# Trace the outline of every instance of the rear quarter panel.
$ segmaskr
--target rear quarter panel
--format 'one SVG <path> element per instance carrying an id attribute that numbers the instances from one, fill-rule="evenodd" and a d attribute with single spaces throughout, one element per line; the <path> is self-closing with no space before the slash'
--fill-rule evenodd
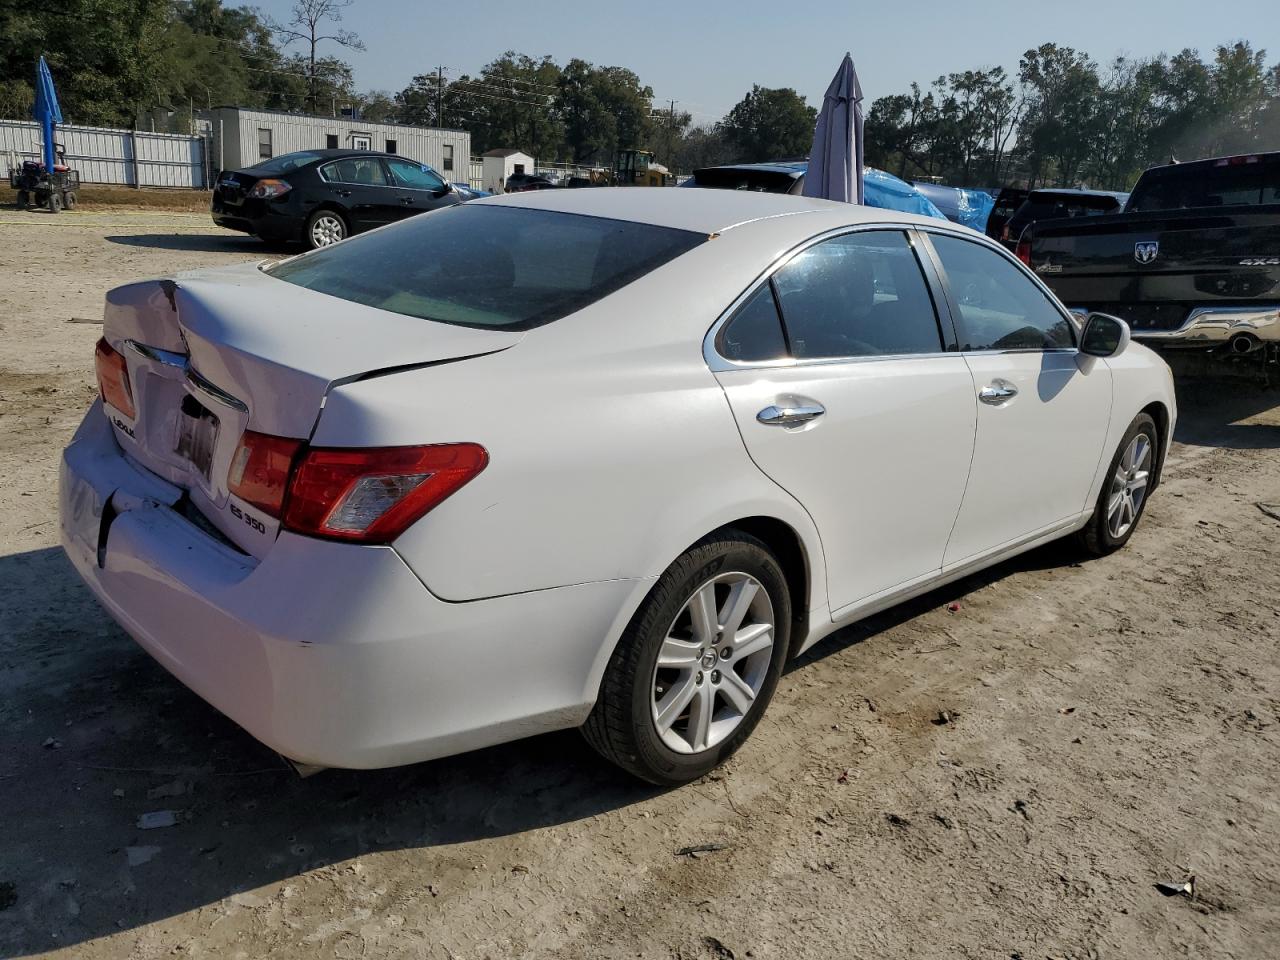
<path id="1" fill-rule="evenodd" d="M 433 593 L 447 600 L 462 601 L 594 581 L 656 577 L 693 542 L 722 525 L 750 516 L 774 516 L 797 530 L 808 558 L 811 584 L 826 584 L 818 533 L 804 508 L 760 472 L 747 454 L 724 394 L 702 358 L 702 337 L 721 312 L 772 258 L 749 238 L 725 234 L 573 316 L 530 331 L 521 344 L 498 354 L 339 386 L 327 400 L 312 442 L 319 445 L 382 445 L 462 441 L 483 443 L 491 456 L 487 470 L 405 533 L 394 546 Z M 773 242 L 782 250 L 792 244 L 784 230 Z M 811 594 L 809 608 L 826 603 L 823 595 Z"/>

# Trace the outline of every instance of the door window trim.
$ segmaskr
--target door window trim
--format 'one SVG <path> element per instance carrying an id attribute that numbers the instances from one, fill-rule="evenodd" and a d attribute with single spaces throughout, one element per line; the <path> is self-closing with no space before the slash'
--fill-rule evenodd
<path id="1" fill-rule="evenodd" d="M 949 297 L 945 296 L 940 277 L 932 260 L 934 253 L 917 224 L 888 221 L 879 221 L 836 227 L 805 239 L 776 257 L 717 318 L 704 336 L 703 355 L 710 369 L 715 372 L 760 368 L 783 368 L 910 359 L 934 358 L 957 355 L 959 348 L 958 333 Z M 765 283 L 771 286 L 786 342 L 790 345 L 790 337 L 774 280 L 775 275 L 800 254 L 817 244 L 843 236 L 872 231 L 906 233 L 932 302 L 943 348 L 936 352 L 804 358 L 787 357 L 761 361 L 736 361 L 725 356 L 719 351 L 720 334 L 737 313 Z"/>
<path id="2" fill-rule="evenodd" d="M 938 280 L 950 312 L 959 343 L 967 339 L 963 316 L 951 290 L 949 279 L 940 257 L 932 242 L 931 235 L 943 235 L 988 249 L 1000 255 L 1033 283 L 1044 297 L 1049 305 L 1068 321 L 1075 345 L 1068 347 L 1050 347 L 999 349 L 961 350 L 964 355 L 992 355 L 1030 353 L 1037 354 L 1054 353 L 1079 354 L 1080 328 L 1078 318 L 1069 311 L 1038 276 L 1003 246 L 977 235 L 969 237 L 952 230 L 936 229 L 930 225 L 919 228 L 923 243 L 937 271 Z"/>

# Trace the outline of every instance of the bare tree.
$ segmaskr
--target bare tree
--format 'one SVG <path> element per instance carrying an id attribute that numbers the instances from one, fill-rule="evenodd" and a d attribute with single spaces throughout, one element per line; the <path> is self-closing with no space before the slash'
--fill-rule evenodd
<path id="1" fill-rule="evenodd" d="M 295 0 L 288 22 L 269 21 L 272 31 L 280 37 L 285 47 L 296 40 L 309 45 L 308 92 L 307 102 L 312 112 L 317 112 L 317 47 L 321 42 L 332 41 L 348 49 L 363 51 L 366 47 L 355 32 L 335 28 L 342 20 L 343 11 L 352 5 L 353 0 Z"/>

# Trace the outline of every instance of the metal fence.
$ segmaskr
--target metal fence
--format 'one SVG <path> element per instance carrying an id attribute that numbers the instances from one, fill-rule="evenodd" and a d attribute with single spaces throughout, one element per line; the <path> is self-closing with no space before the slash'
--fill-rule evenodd
<path id="1" fill-rule="evenodd" d="M 79 171 L 82 182 L 136 186 L 209 189 L 211 176 L 207 168 L 208 146 L 203 137 L 107 128 L 61 125 L 56 130 L 55 141 L 65 147 L 66 164 Z M 41 150 L 41 134 L 39 125 L 31 121 L 0 120 L 0 154 L 21 159 L 39 159 Z"/>

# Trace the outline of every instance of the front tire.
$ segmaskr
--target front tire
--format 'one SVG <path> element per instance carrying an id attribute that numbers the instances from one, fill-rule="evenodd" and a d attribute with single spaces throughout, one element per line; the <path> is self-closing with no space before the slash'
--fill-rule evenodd
<path id="1" fill-rule="evenodd" d="M 606 669 L 597 703 L 582 730 L 587 740 L 603 756 L 635 776 L 660 786 L 677 786 L 703 776 L 734 753 L 749 736 L 772 698 L 787 654 L 792 603 L 781 566 L 760 540 L 730 529 L 712 535 L 690 548 L 664 572 L 629 624 Z"/>
<path id="2" fill-rule="evenodd" d="M 1127 430 L 1112 460 L 1092 517 L 1078 535 L 1080 544 L 1089 554 L 1102 556 L 1120 549 L 1131 537 L 1144 511 L 1150 491 L 1159 449 L 1159 438 L 1155 420 L 1144 412 L 1138 415 Z"/>
<path id="3" fill-rule="evenodd" d="M 312 213 L 308 219 L 304 233 L 304 241 L 310 249 L 317 249 L 332 245 L 346 238 L 350 233 L 348 225 L 342 215 L 332 210 L 322 209 Z"/>

